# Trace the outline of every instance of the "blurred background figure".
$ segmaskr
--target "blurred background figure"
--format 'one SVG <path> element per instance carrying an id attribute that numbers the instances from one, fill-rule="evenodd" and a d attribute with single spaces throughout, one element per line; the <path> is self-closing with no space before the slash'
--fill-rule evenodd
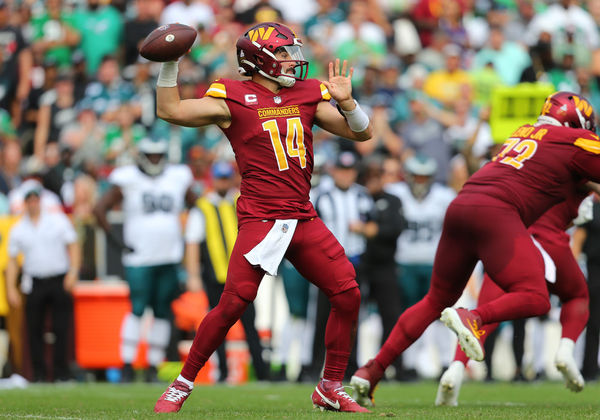
<path id="1" fill-rule="evenodd" d="M 42 184 L 31 182 L 24 192 L 25 216 L 12 228 L 9 239 L 9 259 L 6 272 L 7 295 L 11 307 L 19 307 L 23 300 L 20 290 L 25 294 L 25 308 L 27 324 L 27 335 L 33 372 L 32 380 L 36 382 L 59 381 L 67 381 L 71 379 L 69 368 L 69 336 L 72 319 L 72 303 L 71 292 L 78 279 L 81 257 L 77 236 L 69 219 L 61 212 L 46 212 L 41 203 Z M 49 313 L 52 319 L 52 331 L 54 338 L 52 366 L 48 366 L 44 360 L 45 322 Z M 16 258 L 23 254 L 23 273 L 19 289 L 18 282 L 19 264 Z"/>
<path id="2" fill-rule="evenodd" d="M 383 326 L 380 346 L 386 340 L 402 311 L 401 293 L 397 283 L 398 271 L 395 259 L 398 238 L 405 226 L 402 203 L 398 197 L 384 191 L 384 185 L 382 162 L 381 158 L 375 157 L 368 161 L 363 176 L 363 182 L 373 203 L 365 221 L 358 221 L 353 223 L 352 230 L 361 234 L 366 240 L 365 251 L 362 256 L 359 267 L 362 293 L 367 297 L 362 299 L 375 305 Z M 396 378 L 402 378 L 402 358 L 398 358 L 394 364 L 396 371 Z"/>
<path id="3" fill-rule="evenodd" d="M 396 255 L 399 271 L 398 281 L 402 298 L 403 308 L 408 308 L 424 297 L 429 289 L 429 284 L 432 273 L 435 254 L 441 234 L 446 209 L 456 194 L 449 188 L 434 182 L 437 166 L 436 162 L 433 158 L 422 155 L 416 155 L 407 159 L 404 164 L 405 181 L 386 185 L 386 191 L 400 199 L 405 221 L 405 228 L 400 235 Z M 432 377 L 437 373 L 431 370 L 431 364 L 423 361 L 428 359 L 427 350 L 431 344 L 435 347 L 442 367 L 447 367 L 450 362 L 447 351 L 452 354 L 451 348 L 453 337 L 441 323 L 435 322 L 426 331 L 404 354 L 404 366 L 408 369 L 416 371 L 424 367 L 430 369 L 421 372 Z"/>
<path id="4" fill-rule="evenodd" d="M 117 246 L 122 250 L 125 269 L 125 277 L 129 286 L 132 312 L 125 317 L 121 330 L 121 357 L 124 364 L 121 379 L 123 383 L 135 380 L 132 364 L 136 355 L 142 331 L 142 316 L 147 307 L 152 308 L 153 320 L 146 337 L 149 346 L 148 357 L 149 366 L 145 373 L 145 382 L 157 381 L 157 367 L 165 358 L 171 331 L 171 302 L 176 298 L 178 287 L 178 265 L 182 260 L 184 251 L 180 215 L 185 209 L 193 206 L 196 198 L 191 191 L 192 176 L 188 167 L 181 165 L 171 165 L 166 162 L 167 145 L 166 141 L 154 141 L 147 138 L 140 141 L 136 164 L 123 166 L 113 171 L 109 176 L 110 188 L 100 199 L 93 210 L 99 224 L 106 233 L 113 246 Z M 122 239 L 115 234 L 107 218 L 107 212 L 118 204 L 122 205 L 124 216 L 124 231 Z"/>

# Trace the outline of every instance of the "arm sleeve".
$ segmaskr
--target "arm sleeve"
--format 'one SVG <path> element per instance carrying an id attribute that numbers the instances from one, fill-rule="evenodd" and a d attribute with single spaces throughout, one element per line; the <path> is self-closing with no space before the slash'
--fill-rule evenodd
<path id="1" fill-rule="evenodd" d="M 56 213 L 59 219 L 62 226 L 62 235 L 64 240 L 66 244 L 71 244 L 77 242 L 77 235 L 72 223 L 67 216 L 61 213 Z"/>
<path id="2" fill-rule="evenodd" d="M 128 178 L 126 173 L 125 172 L 124 168 L 115 168 L 110 174 L 108 178 L 108 182 L 113 185 L 115 185 L 121 188 L 123 190 L 125 186 Z"/>
<path id="3" fill-rule="evenodd" d="M 573 156 L 570 164 L 571 168 L 579 175 L 583 178 L 595 182 L 600 182 L 600 147 L 597 152 L 580 149 L 577 150 Z"/>
<path id="4" fill-rule="evenodd" d="M 183 167 L 182 173 L 183 185 L 184 185 L 186 190 L 192 186 L 193 182 L 193 175 L 190 168 L 186 165 L 182 165 Z"/>

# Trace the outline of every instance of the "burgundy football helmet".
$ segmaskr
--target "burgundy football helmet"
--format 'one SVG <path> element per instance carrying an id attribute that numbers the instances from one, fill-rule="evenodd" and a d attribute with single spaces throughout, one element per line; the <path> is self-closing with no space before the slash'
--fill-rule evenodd
<path id="1" fill-rule="evenodd" d="M 239 68 L 240 74 L 249 76 L 256 72 L 279 83 L 283 87 L 292 87 L 296 80 L 305 80 L 308 68 L 308 62 L 304 58 L 301 48 L 303 44 L 291 29 L 282 24 L 271 22 L 266 22 L 254 26 L 241 36 L 236 43 Z M 282 63 L 295 62 L 294 74 L 284 73 L 282 69 Z M 281 60 L 277 59 L 275 53 L 283 50 L 289 56 Z"/>
<path id="2" fill-rule="evenodd" d="M 573 92 L 559 91 L 549 96 L 543 105 L 540 117 L 542 121 L 548 117 L 553 119 L 561 125 L 568 127 L 586 129 L 595 132 L 596 126 L 594 111 L 589 101 L 584 97 Z"/>

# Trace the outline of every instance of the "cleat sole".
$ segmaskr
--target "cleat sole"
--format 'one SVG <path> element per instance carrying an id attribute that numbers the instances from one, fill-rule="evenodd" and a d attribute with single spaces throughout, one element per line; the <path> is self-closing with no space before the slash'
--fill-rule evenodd
<path id="1" fill-rule="evenodd" d="M 469 358 L 478 361 L 484 361 L 484 352 L 478 340 L 466 326 L 462 322 L 456 311 L 451 308 L 447 308 L 442 312 L 440 320 L 457 335 L 459 344 L 461 348 Z"/>
<path id="2" fill-rule="evenodd" d="M 567 388 L 574 392 L 581 392 L 584 388 L 584 384 L 576 379 L 572 378 L 567 365 L 565 362 L 557 362 L 555 365 L 565 379 Z"/>
<path id="3" fill-rule="evenodd" d="M 354 390 L 353 397 L 358 404 L 364 407 L 370 407 L 374 406 L 373 400 L 369 397 L 370 391 L 370 382 L 363 378 L 356 376 L 352 376 L 350 383 Z"/>

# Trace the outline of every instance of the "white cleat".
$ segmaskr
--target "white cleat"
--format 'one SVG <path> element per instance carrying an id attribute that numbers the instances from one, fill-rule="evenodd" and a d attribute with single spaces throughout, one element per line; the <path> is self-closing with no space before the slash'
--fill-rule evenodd
<path id="1" fill-rule="evenodd" d="M 467 356 L 471 359 L 478 361 L 483 361 L 485 354 L 483 344 L 481 340 L 486 331 L 481 331 L 481 320 L 471 312 L 464 308 L 447 308 L 442 311 L 440 320 L 457 335 L 458 343 Z"/>
<path id="2" fill-rule="evenodd" d="M 374 406 L 372 395 L 370 387 L 370 383 L 367 379 L 361 378 L 357 376 L 352 376 L 350 386 L 354 388 L 353 398 L 357 401 L 358 404 L 364 407 L 370 407 Z"/>
<path id="3" fill-rule="evenodd" d="M 582 391 L 585 385 L 585 382 L 578 368 L 573 356 L 573 351 L 575 343 L 570 339 L 566 338 L 562 338 L 559 345 L 555 358 L 555 366 L 561 373 L 565 379 L 567 388 L 574 392 L 578 392 Z"/>
<path id="4" fill-rule="evenodd" d="M 461 385 L 463 380 L 465 367 L 463 363 L 459 361 L 454 361 L 443 374 L 440 380 L 437 392 L 435 403 L 436 406 L 458 406 L 458 398 Z"/>

